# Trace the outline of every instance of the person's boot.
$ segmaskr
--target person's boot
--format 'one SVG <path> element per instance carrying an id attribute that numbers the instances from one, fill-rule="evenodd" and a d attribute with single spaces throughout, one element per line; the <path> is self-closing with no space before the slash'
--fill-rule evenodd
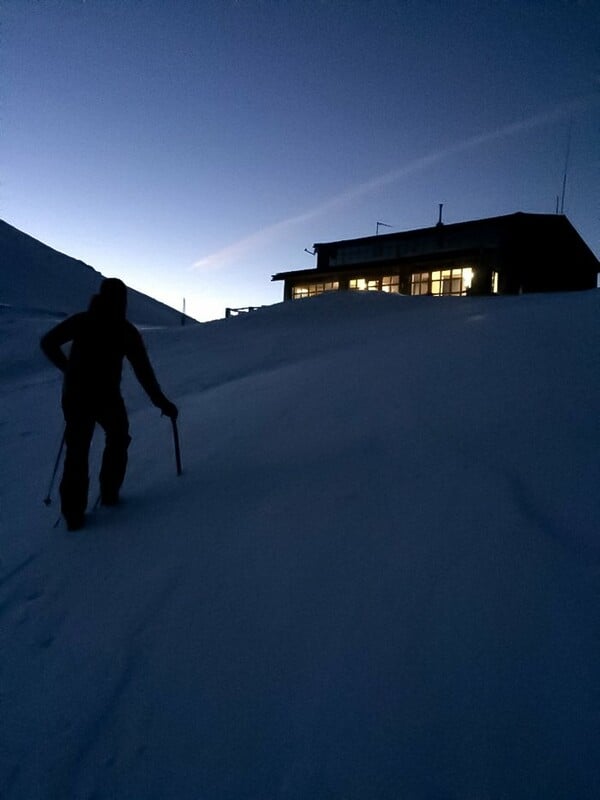
<path id="1" fill-rule="evenodd" d="M 76 512 L 71 511 L 67 512 L 62 512 L 64 517 L 68 531 L 77 531 L 83 528 L 85 523 L 85 516 L 83 512 Z"/>
<path id="2" fill-rule="evenodd" d="M 119 494 L 118 490 L 102 490 L 101 495 L 101 505 L 110 507 L 115 506 L 119 504 Z"/>

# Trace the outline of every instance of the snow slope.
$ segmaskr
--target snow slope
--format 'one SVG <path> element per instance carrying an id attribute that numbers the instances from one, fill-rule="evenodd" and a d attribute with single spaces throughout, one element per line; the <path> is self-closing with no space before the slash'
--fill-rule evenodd
<path id="1" fill-rule="evenodd" d="M 80 799 L 285 800 L 501 800 L 593 800 L 600 784 L 598 663 L 600 475 L 598 409 L 600 291 L 565 295 L 475 298 L 411 298 L 365 293 L 332 295 L 272 307 L 248 316 L 187 328 L 147 331 L 145 337 L 163 389 L 179 403 L 184 474 L 177 479 L 169 423 L 158 415 L 128 373 L 124 384 L 134 437 L 122 508 L 97 510 L 81 534 L 52 528 L 58 508 L 42 506 L 61 433 L 58 377 L 37 352 L 37 339 L 49 324 L 45 319 L 0 315 L 0 438 L 2 477 L 0 488 L 0 796 L 5 800 Z M 93 475 L 102 442 L 95 441 Z"/>
<path id="2" fill-rule="evenodd" d="M 44 312 L 56 316 L 64 316 L 87 308 L 91 296 L 98 291 L 103 275 L 85 263 L 59 252 L 0 220 L 0 307 L 7 306 L 21 310 L 29 309 L 38 314 Z M 181 324 L 181 313 L 142 293 L 130 289 L 128 298 L 129 314 L 132 321 L 144 324 L 168 326 Z"/>

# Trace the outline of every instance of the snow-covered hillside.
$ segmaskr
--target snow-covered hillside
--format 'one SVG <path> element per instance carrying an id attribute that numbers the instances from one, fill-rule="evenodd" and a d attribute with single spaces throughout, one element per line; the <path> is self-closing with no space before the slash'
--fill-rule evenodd
<path id="1" fill-rule="evenodd" d="M 409 298 L 368 293 L 331 295 L 267 308 L 249 316 L 186 328 L 150 331 L 144 335 L 164 391 L 179 404 L 184 475 L 176 477 L 171 430 L 128 373 L 124 384 L 134 438 L 122 507 L 95 511 L 80 534 L 51 528 L 59 511 L 42 505 L 62 431 L 59 378 L 36 349 L 48 319 L 0 315 L 0 524 L 0 796 L 4 799 L 200 800 L 594 800 L 600 785 L 599 707 L 600 513 L 599 349 L 600 291 L 565 295 L 475 298 Z M 95 442 L 93 472 L 96 476 L 101 442 Z"/>
<path id="2" fill-rule="evenodd" d="M 75 313 L 86 308 L 90 298 L 98 289 L 104 276 L 99 272 L 83 262 L 59 252 L 0 220 L 0 308 L 7 307 L 21 311 L 25 310 L 57 316 Z M 181 325 L 181 313 L 142 293 L 129 289 L 129 318 L 139 323 L 166 326 Z"/>

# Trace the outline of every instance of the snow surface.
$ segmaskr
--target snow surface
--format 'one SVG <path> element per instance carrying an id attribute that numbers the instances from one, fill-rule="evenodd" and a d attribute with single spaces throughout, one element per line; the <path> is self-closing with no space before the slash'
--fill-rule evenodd
<path id="1" fill-rule="evenodd" d="M 98 291 L 104 276 L 87 264 L 57 251 L 8 224 L 0 219 L 0 308 L 10 307 L 16 311 L 58 316 L 65 316 L 87 308 L 91 295 Z M 138 324 L 168 326 L 181 325 L 181 313 L 149 296 L 130 288 L 128 294 L 128 309 L 130 319 Z"/>
<path id="2" fill-rule="evenodd" d="M 123 800 L 271 800 L 501 800 L 590 800 L 599 796 L 600 430 L 598 425 L 600 292 L 585 293 L 478 298 L 412 298 L 366 293 L 332 295 L 273 306 L 248 316 L 190 327 L 148 331 L 144 334 L 162 387 L 179 404 L 184 475 L 176 477 L 171 431 L 128 372 L 124 384 L 134 438 L 122 507 L 94 511 L 85 530 L 74 535 L 53 526 L 59 507 L 43 505 L 62 430 L 59 377 L 37 349 L 49 319 L 0 311 L 0 525 L 0 796 L 5 800 L 72 798 Z M 95 439 L 92 473 L 96 477 L 101 441 Z"/>

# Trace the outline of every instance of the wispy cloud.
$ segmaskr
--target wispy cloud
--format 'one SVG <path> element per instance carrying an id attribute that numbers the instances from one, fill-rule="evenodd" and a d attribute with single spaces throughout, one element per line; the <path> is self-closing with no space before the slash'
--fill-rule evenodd
<path id="1" fill-rule="evenodd" d="M 432 152 L 395 169 L 353 186 L 297 215 L 289 217 L 255 232 L 195 262 L 192 268 L 206 270 L 219 268 L 241 260 L 249 252 L 265 245 L 296 226 L 347 205 L 355 200 L 375 192 L 383 187 L 396 182 L 406 176 L 425 169 L 454 155 L 467 151 L 485 144 L 512 136 L 524 131 L 543 126 L 587 108 L 591 103 L 600 101 L 600 95 L 595 93 L 561 105 L 553 109 L 481 134 L 470 137 L 441 149 Z"/>

